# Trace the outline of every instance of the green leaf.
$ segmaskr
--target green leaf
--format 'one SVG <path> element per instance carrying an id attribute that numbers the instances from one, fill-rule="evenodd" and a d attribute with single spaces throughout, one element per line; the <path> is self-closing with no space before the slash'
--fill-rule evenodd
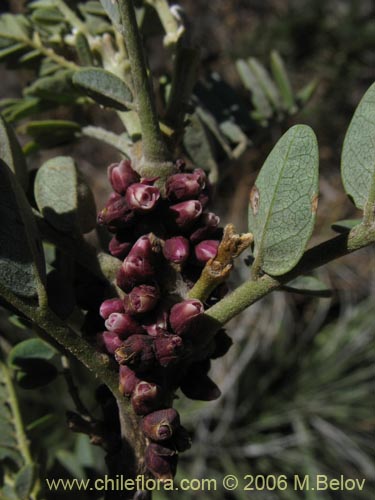
<path id="1" fill-rule="evenodd" d="M 367 91 L 360 102 L 355 112 L 345 136 L 341 160 L 341 173 L 344 186 L 346 192 L 353 200 L 357 208 L 364 209 L 368 201 L 375 202 L 375 95 L 375 82 Z"/>
<path id="2" fill-rule="evenodd" d="M 317 88 L 319 83 L 318 79 L 314 79 L 310 82 L 300 90 L 298 91 L 297 96 L 297 100 L 299 101 L 300 105 L 304 105 L 305 104 L 311 99 Z"/>
<path id="3" fill-rule="evenodd" d="M 289 110 L 293 110 L 295 106 L 295 101 L 291 84 L 283 61 L 278 52 L 274 50 L 271 53 L 271 68 L 273 76 L 278 87 L 280 92 L 285 109 Z"/>
<path id="4" fill-rule="evenodd" d="M 252 102 L 256 112 L 258 112 L 261 118 L 268 118 L 272 116 L 272 109 L 270 105 L 269 101 L 258 81 L 256 76 L 246 61 L 242 60 L 238 60 L 236 63 L 237 70 L 244 85 L 246 89 L 250 91 L 252 95 Z"/>
<path id="5" fill-rule="evenodd" d="M 29 135 L 42 147 L 47 148 L 54 147 L 76 139 L 76 133 L 80 132 L 81 128 L 79 124 L 75 122 L 63 120 L 41 120 L 39 121 L 30 121 L 18 129 L 24 133 Z"/>
<path id="6" fill-rule="evenodd" d="M 86 68 L 76 71 L 73 77 L 73 83 L 100 104 L 104 106 L 111 107 L 121 111 L 127 110 L 132 100 L 132 93 L 126 84 L 117 76 L 110 72 L 100 68 Z"/>
<path id="7" fill-rule="evenodd" d="M 32 359 L 49 361 L 55 356 L 57 351 L 49 344 L 38 338 L 33 338 L 20 342 L 13 347 L 9 354 L 8 359 L 9 364 L 14 368 L 18 367 L 22 368 L 28 360 Z"/>
<path id="8" fill-rule="evenodd" d="M 121 20 L 121 16 L 117 1 L 116 3 L 111 0 L 100 0 L 100 2 L 105 11 L 115 27 L 118 31 L 122 32 Z"/>
<path id="9" fill-rule="evenodd" d="M 188 155 L 193 161 L 195 165 L 207 169 L 209 168 L 211 181 L 214 182 L 217 180 L 218 171 L 218 167 L 213 154 L 211 144 L 206 130 L 198 116 L 195 114 L 189 118 L 189 125 L 187 126 L 183 140 L 184 147 Z"/>
<path id="10" fill-rule="evenodd" d="M 361 223 L 361 219 L 346 219 L 348 220 L 344 220 L 338 221 L 331 225 L 331 228 L 338 233 L 346 233 L 348 232 L 357 225 Z"/>
<path id="11" fill-rule="evenodd" d="M 0 218 L 1 222 L 0 229 L 0 281 L 15 294 L 27 297 L 34 297 L 45 282 L 45 268 L 43 251 L 40 239 L 32 212 L 24 193 L 10 169 L 4 162 L 0 159 Z"/>
<path id="12" fill-rule="evenodd" d="M 7 14 L 3 14 L 0 18 L 0 37 L 11 41 L 28 42 L 29 40 L 31 28 L 28 20 L 25 16 L 21 15 Z"/>
<path id="13" fill-rule="evenodd" d="M 19 470 L 15 478 L 15 486 L 14 484 L 15 491 L 18 496 L 20 500 L 28 499 L 31 492 L 33 488 L 35 480 L 35 466 L 27 464 L 23 468 Z"/>
<path id="14" fill-rule="evenodd" d="M 253 265 L 256 270 L 260 268 L 272 275 L 281 275 L 292 269 L 300 259 L 313 230 L 317 206 L 318 184 L 318 147 L 315 135 L 311 128 L 305 125 L 296 125 L 287 131 L 277 143 L 266 160 L 258 176 L 250 195 L 249 218 L 249 229 L 254 235 L 254 251 L 255 261 Z"/>
<path id="15" fill-rule="evenodd" d="M 96 209 L 92 193 L 91 191 L 80 175 L 72 158 L 68 157 L 56 157 L 43 164 L 38 171 L 35 181 L 34 190 L 35 199 L 39 210 L 50 224 L 58 230 L 65 232 L 79 231 L 87 232 L 94 228 L 96 224 Z"/>
<path id="16" fill-rule="evenodd" d="M 68 104 L 74 102 L 79 97 L 79 93 L 72 83 L 72 78 L 75 72 L 72 70 L 62 70 L 51 76 L 47 76 L 38 79 L 31 85 L 24 90 L 24 96 L 32 96 L 51 101 L 63 104 Z"/>
<path id="17" fill-rule="evenodd" d="M 23 341 L 17 344 L 10 352 L 8 358 L 8 363 L 16 372 L 16 379 L 19 385 L 25 389 L 33 389 L 44 386 L 54 380 L 58 374 L 56 367 L 49 361 L 55 356 L 56 352 L 48 343 L 36 338 Z"/>
<path id="18" fill-rule="evenodd" d="M 296 293 L 309 296 L 314 296 L 326 298 L 331 297 L 332 291 L 322 282 L 318 279 L 312 276 L 300 276 L 286 285 L 282 287 L 282 291 L 287 291 L 292 293 Z"/>
<path id="19" fill-rule="evenodd" d="M 27 165 L 20 146 L 12 128 L 8 125 L 4 119 L 0 115 L 0 157 L 9 167 L 16 176 L 22 187 L 26 190 L 28 183 L 28 176 Z"/>
<path id="20" fill-rule="evenodd" d="M 17 43 L 9 46 L 0 50 L 0 61 L 3 62 L 7 62 L 9 59 L 12 63 L 13 62 L 17 59 L 18 55 L 23 54 L 25 51 L 26 46 L 22 43 Z"/>
<path id="21" fill-rule="evenodd" d="M 18 435 L 14 427 L 14 399 L 13 401 L 14 392 L 10 376 L 9 371 L 5 364 L 0 359 L 0 461 L 7 459 L 11 461 L 18 468 L 22 466 L 23 462 L 23 458 L 19 448 L 19 444 L 17 440 Z"/>
<path id="22" fill-rule="evenodd" d="M 93 66 L 94 64 L 93 54 L 92 54 L 89 43 L 86 36 L 80 32 L 76 36 L 75 41 L 75 45 L 79 60 L 80 64 L 83 66 Z"/>
<path id="23" fill-rule="evenodd" d="M 280 95 L 277 88 L 271 78 L 268 72 L 265 68 L 257 59 L 253 58 L 249 58 L 248 63 L 249 67 L 255 76 L 257 80 L 259 85 L 268 99 L 272 107 L 277 111 L 280 107 Z"/>

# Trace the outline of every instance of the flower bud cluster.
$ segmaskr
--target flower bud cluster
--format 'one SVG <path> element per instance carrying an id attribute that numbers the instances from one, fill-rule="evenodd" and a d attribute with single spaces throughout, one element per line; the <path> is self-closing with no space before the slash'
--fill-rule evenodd
<path id="1" fill-rule="evenodd" d="M 210 360 L 224 355 L 232 343 L 223 330 L 219 331 L 202 356 L 195 355 L 202 345 L 199 330 L 199 320 L 204 311 L 204 304 L 194 299 L 184 299 L 177 303 L 171 289 L 171 276 L 179 274 L 188 286 L 192 286 L 206 262 L 216 256 L 222 233 L 217 215 L 205 210 L 209 196 L 208 182 L 203 169 L 185 172 L 183 163 L 179 162 L 180 172 L 168 178 L 163 196 L 155 184 L 157 179 L 143 179 L 132 169 L 130 161 L 124 160 L 108 167 L 108 178 L 114 190 L 97 219 L 113 234 L 109 247 L 110 253 L 123 261 L 117 277 L 117 284 L 124 292 L 123 297 L 105 300 L 100 307 L 100 314 L 104 321 L 105 331 L 97 335 L 100 348 L 112 355 L 119 365 L 119 389 L 124 396 L 129 398 L 135 413 L 141 417 L 140 426 L 147 440 L 145 463 L 152 474 L 159 479 L 172 478 L 176 470 L 178 453 L 188 448 L 190 444 L 188 433 L 181 425 L 178 413 L 171 406 L 174 392 L 180 387 L 185 395 L 194 399 L 211 400 L 219 397 L 220 391 L 208 375 Z M 222 287 L 212 294 L 211 299 L 219 298 L 223 294 Z"/>

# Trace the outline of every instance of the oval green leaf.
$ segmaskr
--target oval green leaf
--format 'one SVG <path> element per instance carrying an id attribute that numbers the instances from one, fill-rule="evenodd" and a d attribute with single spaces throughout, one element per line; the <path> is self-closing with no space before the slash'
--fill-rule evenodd
<path id="1" fill-rule="evenodd" d="M 375 82 L 367 91 L 360 102 L 355 112 L 348 129 L 344 141 L 341 160 L 341 171 L 342 179 L 346 193 L 352 198 L 356 207 L 363 210 L 368 201 L 370 196 L 375 197 L 375 87 Z"/>
<path id="2" fill-rule="evenodd" d="M 22 187 L 26 190 L 28 182 L 28 176 L 27 165 L 20 145 L 12 128 L 8 125 L 4 119 L 0 115 L 0 157 L 9 167 L 16 176 Z"/>
<path id="3" fill-rule="evenodd" d="M 325 284 L 315 277 L 313 276 L 300 276 L 281 288 L 281 290 L 286 291 L 291 293 L 295 293 L 303 295 L 320 297 L 327 298 L 332 296 L 332 290 L 328 288 Z"/>
<path id="4" fill-rule="evenodd" d="M 15 176 L 4 162 L 0 159 L 0 282 L 15 294 L 26 297 L 34 297 L 45 282 L 45 268 L 43 250 L 33 215 L 25 195 Z"/>
<path id="5" fill-rule="evenodd" d="M 118 77 L 109 71 L 99 68 L 84 68 L 74 73 L 73 83 L 101 105 L 123 111 L 127 110 L 133 99 L 132 94 L 128 86 Z"/>
<path id="6" fill-rule="evenodd" d="M 35 178 L 34 193 L 36 202 L 39 210 L 50 224 L 58 230 L 65 232 L 72 232 L 76 231 L 87 232 L 93 229 L 96 224 L 96 209 L 94 199 L 90 189 L 81 177 L 72 158 L 68 157 L 57 157 L 48 161 L 41 166 Z"/>
<path id="7" fill-rule="evenodd" d="M 33 338 L 17 343 L 11 350 L 8 357 L 8 361 L 10 365 L 14 368 L 21 368 L 30 360 L 41 360 L 48 361 L 52 359 L 56 354 L 56 350 L 49 344 L 38 338 Z"/>
<path id="8" fill-rule="evenodd" d="M 313 230 L 317 206 L 318 190 L 318 147 L 316 137 L 311 128 L 305 125 L 296 125 L 287 131 L 277 143 L 266 160 L 258 176 L 250 195 L 249 218 L 249 229 L 254 235 L 254 260 L 253 268 L 257 270 L 261 268 L 266 272 L 272 275 L 281 275 L 291 270 L 301 258 Z"/>

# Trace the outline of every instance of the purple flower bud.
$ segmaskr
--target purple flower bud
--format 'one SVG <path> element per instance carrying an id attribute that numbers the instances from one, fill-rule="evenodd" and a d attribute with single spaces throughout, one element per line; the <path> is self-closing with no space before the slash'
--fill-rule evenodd
<path id="1" fill-rule="evenodd" d="M 113 354 L 115 353 L 116 349 L 117 349 L 122 346 L 123 342 L 117 333 L 106 331 L 98 335 L 98 342 L 99 346 L 105 349 L 108 353 Z"/>
<path id="2" fill-rule="evenodd" d="M 163 254 L 165 258 L 169 261 L 177 264 L 181 264 L 186 261 L 189 255 L 189 241 L 185 238 L 181 236 L 177 236 L 179 237 L 174 237 L 166 240 L 163 249 Z"/>
<path id="3" fill-rule="evenodd" d="M 144 371 L 152 368 L 155 364 L 155 356 L 153 348 L 153 338 L 146 335 L 132 335 L 125 340 L 120 348 L 115 351 L 115 360 L 121 365 L 126 365 L 137 371 Z"/>
<path id="4" fill-rule="evenodd" d="M 220 389 L 217 386 L 205 372 L 200 370 L 196 368 L 196 365 L 193 365 L 181 382 L 181 389 L 185 396 L 191 399 L 197 400 L 208 401 L 214 400 L 220 397 L 221 393 Z"/>
<path id="5" fill-rule="evenodd" d="M 120 338 L 124 339 L 132 335 L 139 335 L 145 332 L 141 325 L 133 318 L 129 314 L 119 313 L 111 313 L 105 322 L 105 326 L 109 331 L 117 333 L 120 337 Z"/>
<path id="6" fill-rule="evenodd" d="M 164 310 L 158 311 L 150 316 L 148 315 L 147 320 L 146 318 L 145 324 L 142 324 L 143 327 L 147 332 L 150 336 L 155 336 L 168 333 L 167 331 L 168 325 L 168 313 Z"/>
<path id="7" fill-rule="evenodd" d="M 140 381 L 135 387 L 132 393 L 131 401 L 133 409 L 137 415 L 146 415 L 156 410 L 160 409 L 163 405 L 163 399 L 162 390 L 160 386 L 155 383 L 146 381 Z"/>
<path id="8" fill-rule="evenodd" d="M 166 186 L 166 191 L 168 198 L 178 201 L 179 200 L 185 200 L 193 198 L 197 196 L 205 186 L 206 176 L 202 169 L 198 169 L 191 173 L 180 173 L 170 176 L 167 181 Z"/>
<path id="9" fill-rule="evenodd" d="M 205 263 L 216 256 L 217 252 L 220 242 L 216 240 L 205 240 L 196 245 L 194 250 L 196 258 L 200 263 Z"/>
<path id="10" fill-rule="evenodd" d="M 202 214 L 199 220 L 200 227 L 194 230 L 194 231 L 190 236 L 190 241 L 194 243 L 198 243 L 198 242 L 208 238 L 218 232 L 217 229 L 220 222 L 220 218 L 211 212 L 207 212 Z"/>
<path id="11" fill-rule="evenodd" d="M 124 312 L 124 308 L 122 300 L 118 298 L 114 298 L 112 299 L 108 299 L 106 300 L 101 304 L 99 312 L 101 317 L 106 320 L 112 313 L 120 313 Z"/>
<path id="12" fill-rule="evenodd" d="M 219 358 L 225 355 L 228 351 L 233 343 L 231 338 L 229 337 L 224 329 L 219 329 L 214 338 L 214 347 L 213 351 L 210 356 L 211 359 L 214 359 Z"/>
<path id="13" fill-rule="evenodd" d="M 129 294 L 125 296 L 124 301 L 125 311 L 129 314 L 133 315 L 146 313 L 154 309 L 160 297 L 159 289 L 157 286 L 147 285 L 139 285 L 131 290 Z"/>
<path id="14" fill-rule="evenodd" d="M 176 451 L 172 449 L 166 447 L 155 443 L 150 443 L 146 449 L 145 458 L 145 462 L 146 466 L 149 470 L 157 479 L 164 480 L 172 480 L 176 472 L 178 456 Z"/>
<path id="15" fill-rule="evenodd" d="M 118 229 L 118 228 L 127 227 L 133 223 L 134 219 L 134 213 L 129 207 L 124 197 L 120 197 L 107 204 L 99 214 L 98 217 L 98 223 L 102 225 L 107 225 L 110 230 L 114 231 Z"/>
<path id="16" fill-rule="evenodd" d="M 140 177 L 131 167 L 130 161 L 126 160 L 122 160 L 121 162 L 112 164 L 108 167 L 107 171 L 109 180 L 113 188 L 116 192 L 120 194 L 124 194 L 130 185 L 134 183 L 139 182 Z"/>
<path id="17" fill-rule="evenodd" d="M 160 197 L 160 190 L 156 187 L 139 183 L 130 185 L 126 192 L 126 200 L 129 206 L 132 209 L 136 211 L 145 212 L 152 210 L 156 205 Z"/>
<path id="18" fill-rule="evenodd" d="M 202 211 L 202 206 L 200 202 L 196 200 L 189 200 L 170 206 L 170 210 L 174 216 L 176 224 L 183 229 L 188 227 L 201 215 Z"/>
<path id="19" fill-rule="evenodd" d="M 135 372 L 125 365 L 121 365 L 119 369 L 119 390 L 122 395 L 127 396 L 131 396 L 136 386 L 141 380 L 136 376 Z"/>
<path id="20" fill-rule="evenodd" d="M 176 304 L 172 308 L 170 312 L 170 318 L 169 316 L 170 323 L 174 331 L 178 335 L 184 335 L 191 330 L 196 319 L 204 312 L 204 308 L 203 304 L 199 300 L 193 299 L 189 299 Z"/>
<path id="21" fill-rule="evenodd" d="M 141 420 L 141 428 L 146 437 L 154 441 L 164 441 L 170 439 L 176 430 L 180 425 L 180 420 L 178 412 L 174 408 L 169 408 L 150 413 Z"/>
<path id="22" fill-rule="evenodd" d="M 133 246 L 130 252 L 123 263 L 118 278 L 118 285 L 125 288 L 133 286 L 137 283 L 146 281 L 154 276 L 155 272 L 154 265 L 155 257 L 155 253 L 149 236 L 141 236 Z"/>
<path id="23" fill-rule="evenodd" d="M 181 359 L 182 354 L 183 350 L 183 343 L 181 338 L 178 335 L 162 334 L 154 337 L 154 349 L 156 357 L 162 367 L 166 367 L 176 362 Z"/>
<path id="24" fill-rule="evenodd" d="M 121 237 L 120 239 L 118 234 L 115 234 L 110 241 L 109 246 L 109 252 L 115 257 L 122 259 L 126 257 L 132 247 L 132 243 L 133 242 L 129 241 L 124 240 L 123 242 Z"/>

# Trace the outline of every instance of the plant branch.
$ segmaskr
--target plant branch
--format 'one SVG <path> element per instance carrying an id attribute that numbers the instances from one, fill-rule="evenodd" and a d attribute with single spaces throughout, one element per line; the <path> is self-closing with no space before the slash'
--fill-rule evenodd
<path id="1" fill-rule="evenodd" d="M 154 163 L 165 162 L 168 158 L 168 152 L 160 131 L 158 119 L 152 91 L 152 85 L 147 73 L 147 68 L 140 35 L 137 24 L 133 2 L 132 0 L 118 0 L 118 4 L 122 23 L 124 39 L 127 52 L 131 66 L 136 102 L 142 129 L 143 153 L 144 162 L 149 162 Z"/>
<path id="2" fill-rule="evenodd" d="M 219 285 L 227 279 L 233 267 L 233 260 L 237 257 L 253 242 L 253 236 L 250 232 L 242 235 L 235 234 L 233 224 L 228 224 L 225 228 L 223 238 L 219 246 L 216 256 L 207 262 L 202 272 L 200 277 L 188 294 L 189 298 L 194 298 L 204 302 L 218 285 Z"/>
<path id="3" fill-rule="evenodd" d="M 217 329 L 251 305 L 266 295 L 300 275 L 311 271 L 338 258 L 375 243 L 375 223 L 370 226 L 361 224 L 353 228 L 350 232 L 340 235 L 318 245 L 306 251 L 304 255 L 295 268 L 286 274 L 276 277 L 265 275 L 254 281 L 249 281 L 241 285 L 229 295 L 207 310 L 204 316 L 208 322 L 209 322 Z"/>

